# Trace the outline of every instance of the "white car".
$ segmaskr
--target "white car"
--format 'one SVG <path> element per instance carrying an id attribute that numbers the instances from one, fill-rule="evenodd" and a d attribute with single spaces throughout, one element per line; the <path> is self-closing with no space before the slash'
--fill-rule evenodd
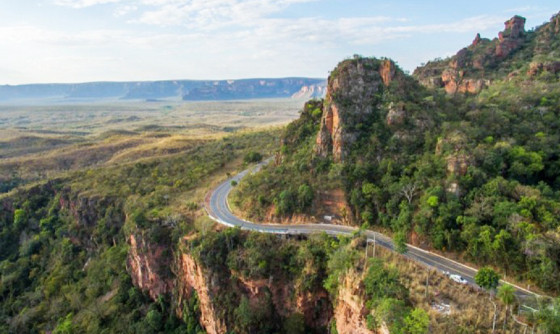
<path id="1" fill-rule="evenodd" d="M 453 274 L 454 275 L 449 275 L 450 278 L 456 282 L 462 284 L 467 284 L 468 282 L 464 278 L 459 275 Z"/>

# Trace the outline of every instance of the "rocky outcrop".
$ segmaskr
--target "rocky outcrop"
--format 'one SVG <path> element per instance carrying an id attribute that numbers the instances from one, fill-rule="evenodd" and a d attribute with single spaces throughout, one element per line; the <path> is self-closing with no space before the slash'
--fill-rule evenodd
<path id="1" fill-rule="evenodd" d="M 454 154 L 448 157 L 447 158 L 447 170 L 448 174 L 463 176 L 467 174 L 468 168 L 472 163 L 471 158 L 468 154 L 459 153 L 458 154 Z"/>
<path id="2" fill-rule="evenodd" d="M 320 128 L 316 141 L 315 152 L 318 156 L 325 157 L 332 153 L 334 161 L 343 161 L 347 154 L 347 148 L 357 139 L 357 132 L 355 128 L 358 124 L 366 122 L 371 116 L 379 102 L 379 96 L 383 89 L 396 79 L 400 74 L 391 60 L 380 60 L 369 58 L 357 58 L 341 62 L 330 75 L 327 86 L 327 93 L 324 105 Z"/>
<path id="3" fill-rule="evenodd" d="M 130 247 L 127 262 L 127 269 L 131 276 L 133 284 L 143 291 L 147 292 L 150 297 L 155 300 L 161 295 L 167 294 L 171 291 L 173 284 L 169 277 L 163 277 L 162 272 L 170 266 L 170 261 L 163 256 L 166 251 L 166 247 L 154 245 L 147 243 L 143 236 L 132 234 L 129 238 L 129 243 Z"/>
<path id="4" fill-rule="evenodd" d="M 500 64 L 503 60 L 511 55 L 525 44 L 527 35 L 525 28 L 525 18 L 519 16 L 515 16 L 506 22 L 504 31 L 500 32 L 498 37 L 492 41 L 481 37 L 478 33 L 469 47 L 461 49 L 458 53 L 449 60 L 441 60 L 429 63 L 422 67 L 416 69 L 414 74 L 423 85 L 433 88 L 444 88 L 448 94 L 466 93 L 477 94 L 490 84 L 489 80 L 485 78 L 485 71 L 490 68 L 493 68 Z"/>
<path id="5" fill-rule="evenodd" d="M 338 296 L 334 313 L 334 318 L 336 322 L 336 327 L 339 334 L 389 334 L 389 332 L 384 325 L 375 332 L 368 329 L 366 318 L 370 312 L 365 306 L 365 300 L 362 299 L 361 276 L 351 270 L 345 277 L 339 289 Z"/>
<path id="6" fill-rule="evenodd" d="M 519 16 L 515 16 L 509 20 L 505 22 L 505 30 L 499 33 L 498 42 L 495 51 L 495 55 L 497 58 L 502 59 L 510 55 L 513 51 L 517 49 L 523 44 L 525 35 L 525 25 L 526 19 Z"/>
<path id="7" fill-rule="evenodd" d="M 477 34 L 471 45 L 471 47 L 475 47 L 480 44 L 481 40 L 482 40 L 481 37 L 480 33 L 477 33 Z"/>
<path id="8" fill-rule="evenodd" d="M 554 74 L 559 73 L 560 71 L 560 62 L 558 61 L 552 61 L 550 62 L 535 62 L 531 63 L 528 72 L 527 70 L 527 75 L 531 77 L 532 77 L 536 76 L 544 71 Z"/>
<path id="9" fill-rule="evenodd" d="M 404 103 L 391 103 L 389 106 L 389 110 L 387 115 L 386 118 L 387 125 L 391 127 L 402 125 L 404 124 L 406 116 L 406 112 Z"/>

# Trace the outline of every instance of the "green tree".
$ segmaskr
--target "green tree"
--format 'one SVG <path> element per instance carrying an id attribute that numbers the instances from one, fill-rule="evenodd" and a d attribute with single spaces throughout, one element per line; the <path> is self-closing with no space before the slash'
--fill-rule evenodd
<path id="1" fill-rule="evenodd" d="M 276 200 L 276 208 L 277 214 L 282 215 L 287 215 L 291 214 L 295 211 L 296 205 L 296 197 L 294 193 L 289 189 L 288 189 L 281 192 Z"/>
<path id="2" fill-rule="evenodd" d="M 312 204 L 314 197 L 314 193 L 312 189 L 309 185 L 305 184 L 302 184 L 298 189 L 298 200 L 299 210 L 302 211 L 304 210 Z"/>
<path id="3" fill-rule="evenodd" d="M 552 304 L 544 306 L 540 311 L 536 313 L 537 320 L 540 324 L 540 329 L 543 329 L 545 333 L 554 334 L 560 334 L 560 298 L 556 298 L 552 303 Z"/>
<path id="4" fill-rule="evenodd" d="M 405 329 L 406 333 L 413 334 L 423 334 L 427 333 L 429 327 L 430 321 L 429 316 L 426 311 L 420 308 L 416 308 L 408 314 L 404 320 Z"/>
<path id="5" fill-rule="evenodd" d="M 398 231 L 394 236 L 393 241 L 395 249 L 395 251 L 401 254 L 403 254 L 407 252 L 406 237 L 406 232 L 404 231 Z"/>
<path id="6" fill-rule="evenodd" d="M 72 327 L 73 314 L 69 312 L 65 318 L 61 319 L 56 327 L 53 331 L 52 333 L 55 334 L 70 334 L 74 333 L 73 326 Z"/>
<path id="7" fill-rule="evenodd" d="M 506 284 L 504 284 L 498 288 L 497 296 L 506 306 L 503 328 L 505 331 L 505 328 L 508 316 L 508 308 L 514 303 L 515 299 L 515 290 L 512 285 Z"/>
<path id="8" fill-rule="evenodd" d="M 297 312 L 292 314 L 285 320 L 283 325 L 284 333 L 289 334 L 302 334 L 306 333 L 305 320 L 303 314 Z"/>
<path id="9" fill-rule="evenodd" d="M 494 290 L 498 285 L 500 277 L 493 269 L 488 267 L 484 267 L 479 270 L 475 276 L 475 283 L 483 288 L 487 290 Z"/>
<path id="10" fill-rule="evenodd" d="M 27 221 L 27 216 L 25 210 L 21 209 L 16 209 L 14 212 L 14 218 L 13 223 L 17 231 L 23 228 Z"/>
<path id="11" fill-rule="evenodd" d="M 401 300 L 408 299 L 408 291 L 399 281 L 398 271 L 385 268 L 383 262 L 379 259 L 371 259 L 368 264 L 368 270 L 363 280 L 366 294 L 370 300 L 367 304 L 378 303 L 382 298 L 391 297 Z"/>
<path id="12" fill-rule="evenodd" d="M 429 196 L 426 202 L 430 207 L 434 208 L 438 206 L 439 204 L 439 198 L 436 196 Z"/>
<path id="13" fill-rule="evenodd" d="M 146 315 L 145 322 L 146 320 L 147 325 L 155 331 L 159 331 L 159 330 L 162 326 L 162 317 L 161 313 L 157 310 L 155 309 L 151 309 Z"/>

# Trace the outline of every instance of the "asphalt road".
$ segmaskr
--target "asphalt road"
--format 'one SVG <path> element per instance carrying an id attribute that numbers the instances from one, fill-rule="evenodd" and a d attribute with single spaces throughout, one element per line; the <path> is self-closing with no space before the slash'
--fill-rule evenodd
<path id="1" fill-rule="evenodd" d="M 269 159 L 250 169 L 244 171 L 229 179 L 222 183 L 210 193 L 205 202 L 205 206 L 210 218 L 219 223 L 231 227 L 239 227 L 243 229 L 266 233 L 298 235 L 299 234 L 308 234 L 325 232 L 330 235 L 350 235 L 359 229 L 352 227 L 320 223 L 312 224 L 283 225 L 273 224 L 264 224 L 256 223 L 244 220 L 234 215 L 231 211 L 228 204 L 228 196 L 232 189 L 232 181 L 238 182 L 249 173 L 257 172 L 262 166 L 270 161 Z M 474 279 L 477 270 L 473 268 L 442 256 L 419 248 L 408 244 L 407 250 L 404 256 L 413 260 L 427 267 L 436 269 L 440 271 L 459 275 L 465 279 L 471 285 L 476 286 Z M 361 232 L 366 235 L 368 242 L 375 242 L 376 245 L 392 250 L 394 246 L 390 238 L 380 233 L 369 230 Z M 517 296 L 524 298 L 537 295 L 534 293 L 514 284 L 506 283 L 513 286 L 516 290 Z"/>

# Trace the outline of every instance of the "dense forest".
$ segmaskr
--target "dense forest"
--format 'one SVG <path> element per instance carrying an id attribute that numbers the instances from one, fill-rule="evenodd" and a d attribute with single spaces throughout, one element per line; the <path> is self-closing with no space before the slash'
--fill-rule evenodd
<path id="1" fill-rule="evenodd" d="M 0 333 L 37 333 L 48 331 L 55 333 L 153 333 L 161 332 L 196 333 L 203 330 L 198 323 L 198 302 L 195 294 L 176 309 L 169 294 L 160 294 L 155 301 L 144 291 L 133 284 L 127 262 L 129 247 L 128 239 L 131 234 L 140 235 L 150 243 L 167 245 L 170 257 L 182 236 L 195 229 L 193 221 L 198 216 L 198 205 L 193 192 L 202 187 L 207 187 L 212 176 L 223 174 L 232 163 L 258 148 L 264 150 L 276 141 L 275 131 L 238 135 L 207 141 L 196 140 L 194 145 L 186 152 L 161 158 L 156 157 L 110 167 L 103 167 L 74 172 L 72 175 L 51 180 L 43 184 L 28 187 L 4 196 L 0 201 L 0 276 Z M 173 276 L 171 265 L 159 267 L 160 277 L 167 278 Z"/>

